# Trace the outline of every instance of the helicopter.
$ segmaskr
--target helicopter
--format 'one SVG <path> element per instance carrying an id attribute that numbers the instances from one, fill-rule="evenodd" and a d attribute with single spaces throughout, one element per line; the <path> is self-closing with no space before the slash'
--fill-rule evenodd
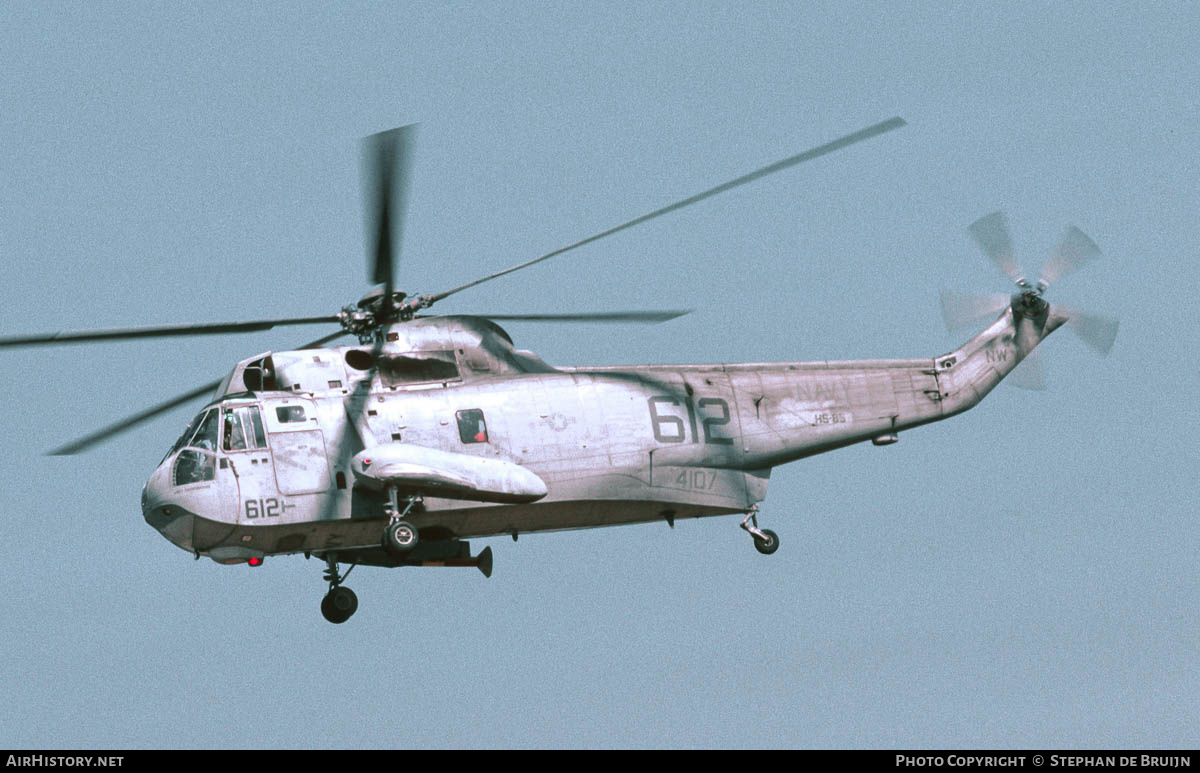
<path id="1" fill-rule="evenodd" d="M 1051 283 L 1100 255 L 1095 243 L 1073 226 L 1033 285 L 1016 264 L 1004 214 L 987 215 L 968 229 L 987 257 L 1017 285 L 1015 291 L 987 296 L 943 293 L 942 304 L 948 326 L 988 324 L 959 348 L 942 356 L 908 359 L 683 365 L 551 366 L 531 351 L 519 349 L 498 321 L 660 323 L 687 314 L 685 310 L 550 314 L 435 315 L 423 313 L 445 298 L 766 176 L 905 126 L 896 116 L 767 166 L 546 254 L 442 292 L 411 295 L 396 288 L 397 247 L 408 196 L 415 124 L 379 133 L 362 141 L 370 292 L 332 315 L 239 322 L 75 331 L 0 338 L 0 348 L 154 337 L 227 334 L 314 323 L 337 324 L 337 330 L 294 349 L 258 353 L 240 360 L 227 375 L 109 425 L 49 453 L 76 454 L 203 395 L 211 395 L 151 474 L 140 494 L 145 521 L 183 551 L 224 564 L 260 566 L 267 557 L 301 554 L 325 563 L 321 613 L 330 623 L 346 623 L 359 605 L 345 578 L 358 565 L 475 567 L 490 578 L 494 564 L 490 546 L 473 555 L 469 539 L 586 528 L 737 514 L 760 554 L 776 553 L 780 536 L 757 521 L 773 467 L 858 443 L 895 444 L 900 432 L 957 415 L 977 404 L 1021 363 L 1022 385 L 1040 386 L 1035 347 L 1064 323 L 1104 355 L 1115 341 L 1117 321 L 1050 304 L 1042 297 Z M 357 344 L 331 345 L 344 335 L 357 338 Z"/>

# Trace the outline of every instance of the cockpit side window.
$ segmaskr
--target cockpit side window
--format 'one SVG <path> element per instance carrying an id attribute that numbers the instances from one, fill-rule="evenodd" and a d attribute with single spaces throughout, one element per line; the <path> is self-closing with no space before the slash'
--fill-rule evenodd
<path id="1" fill-rule="evenodd" d="M 266 448 L 266 439 L 260 411 L 258 405 L 244 405 L 235 407 L 227 407 L 223 408 L 222 437 L 222 448 L 226 451 L 237 451 Z"/>
<path id="2" fill-rule="evenodd" d="M 184 449 L 176 458 L 172 475 L 173 485 L 180 486 L 214 480 L 215 474 L 215 458 L 212 454 L 190 449 Z"/>
<path id="3" fill-rule="evenodd" d="M 240 451 L 247 449 L 245 428 L 240 416 L 231 409 L 226 408 L 223 412 L 222 447 L 224 451 Z"/>

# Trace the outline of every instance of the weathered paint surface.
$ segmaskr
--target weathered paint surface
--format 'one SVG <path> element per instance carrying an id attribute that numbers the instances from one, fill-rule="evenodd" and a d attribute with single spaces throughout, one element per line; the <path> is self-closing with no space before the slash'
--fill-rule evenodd
<path id="1" fill-rule="evenodd" d="M 212 480 L 174 486 L 171 455 L 148 481 L 144 505 L 147 520 L 179 546 L 222 560 L 277 553 L 378 546 L 386 499 L 378 485 L 355 486 L 354 457 L 369 448 L 426 449 L 427 474 L 451 477 L 488 468 L 519 469 L 545 484 L 546 494 L 526 504 L 485 504 L 460 489 L 453 498 L 426 496 L 425 509 L 409 518 L 422 532 L 449 538 L 589 527 L 745 512 L 764 498 L 771 467 L 866 440 L 888 441 L 897 433 L 959 413 L 978 403 L 1043 338 L 1066 320 L 1053 312 L 1035 334 L 1016 335 L 1018 326 L 1031 324 L 1008 311 L 961 348 L 941 357 L 922 359 L 552 369 L 533 354 L 515 350 L 507 334 L 490 322 L 471 317 L 436 317 L 392 326 L 392 339 L 378 348 L 359 346 L 261 355 L 238 365 L 219 391 L 222 405 L 259 405 L 268 441 L 261 448 L 216 450 L 221 463 Z M 270 389 L 242 392 L 264 370 L 275 375 Z M 465 430 L 462 417 L 484 421 Z"/>

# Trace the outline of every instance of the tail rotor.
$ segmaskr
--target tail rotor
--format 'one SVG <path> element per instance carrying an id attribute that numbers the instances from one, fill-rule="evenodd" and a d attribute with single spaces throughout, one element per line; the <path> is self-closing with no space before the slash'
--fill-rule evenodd
<path id="1" fill-rule="evenodd" d="M 1023 388 L 1043 389 L 1045 384 L 1043 368 L 1035 348 L 1038 332 L 1035 327 L 1050 307 L 1043 296 L 1051 284 L 1099 257 L 1101 251 L 1092 240 L 1076 227 L 1068 227 L 1060 243 L 1040 272 L 1036 285 L 1031 285 L 1014 256 L 1006 215 L 1002 212 L 995 212 L 977 220 L 968 230 L 983 252 L 1018 288 L 1013 294 L 972 294 L 942 290 L 941 297 L 943 315 L 948 328 L 952 330 L 980 323 L 997 315 L 1010 305 L 1017 320 L 1017 341 L 1028 355 L 1013 373 L 1012 383 Z M 1085 344 L 1102 356 L 1106 356 L 1113 347 L 1119 324 L 1116 319 L 1057 305 L 1054 310 L 1069 318 L 1067 324 Z"/>

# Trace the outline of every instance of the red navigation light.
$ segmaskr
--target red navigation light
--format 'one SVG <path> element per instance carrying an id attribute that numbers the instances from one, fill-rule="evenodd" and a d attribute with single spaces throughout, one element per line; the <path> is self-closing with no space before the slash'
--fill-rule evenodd
<path id="1" fill-rule="evenodd" d="M 247 563 L 251 566 L 260 566 L 263 562 L 263 558 L 259 557 L 250 557 Z"/>

